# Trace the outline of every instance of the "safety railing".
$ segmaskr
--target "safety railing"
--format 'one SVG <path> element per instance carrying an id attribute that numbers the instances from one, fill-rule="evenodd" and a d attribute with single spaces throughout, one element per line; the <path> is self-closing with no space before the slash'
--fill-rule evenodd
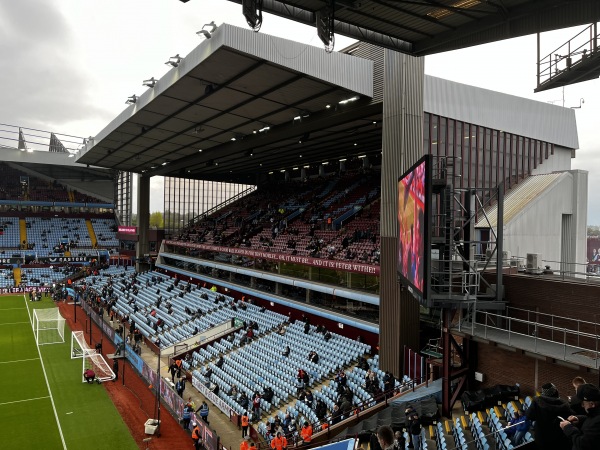
<path id="1" fill-rule="evenodd" d="M 546 348 L 542 351 L 552 353 L 547 355 L 565 361 L 573 361 L 573 354 L 579 354 L 589 357 L 589 367 L 599 368 L 600 352 L 600 338 L 598 334 L 600 323 L 585 321 L 535 312 L 517 308 L 507 308 L 507 315 L 483 311 L 478 311 L 467 321 L 459 321 L 459 330 L 488 339 L 492 337 L 496 340 L 501 339 L 510 346 L 525 342 L 520 338 L 525 337 L 531 340 L 534 352 L 541 352 L 540 343 L 551 343 L 557 345 L 551 349 Z M 489 336 L 491 330 L 502 332 L 501 338 L 497 335 Z"/>
<path id="2" fill-rule="evenodd" d="M 537 70 L 537 83 L 538 87 L 550 81 L 564 72 L 570 70 L 575 66 L 593 54 L 598 50 L 598 33 L 597 24 L 594 23 L 584 29 L 568 41 L 551 52 L 546 56 L 538 61 Z"/>

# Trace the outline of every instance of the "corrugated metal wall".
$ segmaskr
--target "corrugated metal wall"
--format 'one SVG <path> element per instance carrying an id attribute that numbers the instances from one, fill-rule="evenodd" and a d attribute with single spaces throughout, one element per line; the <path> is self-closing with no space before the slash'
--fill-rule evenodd
<path id="1" fill-rule="evenodd" d="M 367 59 L 373 61 L 374 66 L 373 69 L 373 94 L 372 103 L 380 103 L 383 101 L 384 79 L 384 49 L 374 45 L 363 42 L 359 42 L 351 51 L 352 56 Z"/>
<path id="2" fill-rule="evenodd" d="M 383 105 L 381 195 L 381 247 L 380 338 L 380 367 L 384 370 L 391 370 L 396 376 L 402 373 L 402 355 L 404 344 L 418 351 L 419 337 L 419 303 L 406 291 L 401 291 L 397 279 L 397 258 L 398 236 L 397 211 L 397 182 L 400 175 L 422 156 L 423 148 L 423 114 L 424 60 L 405 55 L 389 50 L 385 50 Z"/>

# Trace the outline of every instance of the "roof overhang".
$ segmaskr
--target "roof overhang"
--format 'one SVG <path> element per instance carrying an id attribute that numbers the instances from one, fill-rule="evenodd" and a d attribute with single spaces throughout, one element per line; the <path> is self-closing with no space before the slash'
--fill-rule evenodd
<path id="1" fill-rule="evenodd" d="M 573 26 L 592 23 L 600 20 L 600 3 L 596 0 L 335 0 L 334 33 L 415 56 L 422 56 Z M 315 26 L 317 15 L 331 1 L 321 0 L 263 0 L 263 11 L 308 25 Z M 242 0 L 228 0 L 240 4 Z"/>
<path id="2" fill-rule="evenodd" d="M 231 172 L 254 173 L 259 166 L 264 170 L 290 166 L 291 161 L 302 162 L 300 155 L 308 159 L 322 151 L 321 146 L 311 150 L 306 142 L 317 143 L 319 132 L 332 148 L 327 150 L 333 158 L 339 153 L 332 144 L 337 141 L 339 146 L 353 146 L 355 142 L 350 135 L 345 143 L 331 134 L 351 135 L 348 130 L 372 129 L 381 110 L 381 104 L 372 105 L 373 87 L 373 62 L 341 53 L 326 53 L 322 49 L 224 24 L 156 83 L 139 97 L 86 145 L 76 162 L 151 175 L 183 176 L 206 179 L 222 179 Z M 379 133 L 371 140 L 380 149 L 380 140 Z"/>

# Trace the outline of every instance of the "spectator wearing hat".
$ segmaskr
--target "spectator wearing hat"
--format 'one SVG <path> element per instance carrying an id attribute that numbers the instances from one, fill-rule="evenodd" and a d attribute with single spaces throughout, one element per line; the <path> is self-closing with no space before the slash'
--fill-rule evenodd
<path id="1" fill-rule="evenodd" d="M 541 395 L 533 400 L 530 407 L 526 410 L 526 415 L 529 420 L 536 422 L 534 429 L 534 433 L 536 447 L 541 450 L 562 450 L 570 448 L 570 442 L 559 426 L 560 419 L 558 417 L 568 417 L 572 415 L 571 409 L 567 401 L 560 398 L 557 388 L 551 383 L 547 383 L 542 386 Z"/>
<path id="2" fill-rule="evenodd" d="M 421 421 L 416 410 L 410 405 L 405 411 L 406 417 L 406 422 L 409 433 L 411 437 L 411 442 L 408 448 L 421 449 Z"/>
<path id="3" fill-rule="evenodd" d="M 599 448 L 600 444 L 600 389 L 592 384 L 583 384 L 578 389 L 576 395 L 581 402 L 581 406 L 586 410 L 586 415 L 572 415 L 560 423 L 563 432 L 571 441 L 573 450 L 595 450 Z"/>

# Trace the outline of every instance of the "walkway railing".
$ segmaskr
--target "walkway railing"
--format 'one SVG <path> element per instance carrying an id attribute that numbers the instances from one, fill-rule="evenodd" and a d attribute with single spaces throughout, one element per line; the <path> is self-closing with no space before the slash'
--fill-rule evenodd
<path id="1" fill-rule="evenodd" d="M 522 336 L 532 340 L 534 352 L 538 352 L 541 342 L 557 344 L 557 354 L 547 355 L 565 361 L 569 360 L 568 356 L 579 354 L 588 358 L 592 367 L 598 368 L 600 357 L 600 323 L 585 321 L 531 311 L 523 309 L 508 307 L 506 314 L 500 314 L 483 311 L 477 311 L 475 317 L 466 322 L 460 321 L 458 330 L 487 339 L 491 330 L 507 333 L 504 338 L 509 346 L 516 344 L 516 339 Z M 522 338 L 518 342 L 523 343 Z"/>
<path id="2" fill-rule="evenodd" d="M 537 70 L 537 83 L 538 87 L 548 82 L 565 71 L 570 70 L 577 64 L 594 53 L 598 50 L 598 33 L 597 24 L 594 23 L 584 29 L 571 39 L 551 52 L 546 56 L 538 61 Z"/>

